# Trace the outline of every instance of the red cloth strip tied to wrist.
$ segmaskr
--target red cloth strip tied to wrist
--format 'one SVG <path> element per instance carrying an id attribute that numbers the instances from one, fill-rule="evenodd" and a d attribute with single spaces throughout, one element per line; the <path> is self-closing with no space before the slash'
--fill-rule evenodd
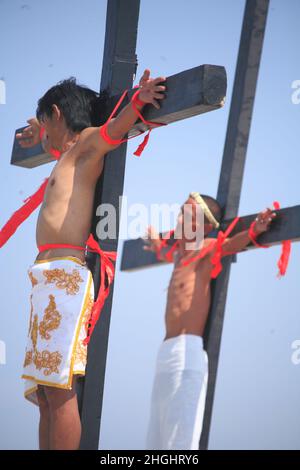
<path id="1" fill-rule="evenodd" d="M 177 240 L 167 252 L 163 255 L 161 253 L 163 249 L 163 248 L 167 247 L 168 243 L 168 242 L 173 234 L 174 234 L 175 230 L 173 230 L 175 229 L 171 230 L 166 234 L 167 238 L 161 239 L 160 242 L 159 246 L 155 247 L 156 256 L 158 260 L 165 260 L 169 262 L 173 261 L 174 252 L 175 252 L 178 246 L 179 241 Z"/>
<path id="2" fill-rule="evenodd" d="M 148 132 L 143 141 L 138 148 L 134 153 L 134 155 L 139 156 L 141 155 L 149 140 L 150 134 L 154 127 L 159 127 L 167 124 L 161 123 L 155 123 L 150 121 L 146 121 L 136 106 L 143 106 L 145 103 L 138 98 L 138 94 L 140 93 L 140 89 L 134 93 L 132 97 L 131 102 L 133 108 L 138 117 L 141 119 L 144 124 L 151 127 Z M 113 139 L 108 135 L 107 131 L 107 127 L 113 117 L 123 101 L 129 90 L 125 90 L 121 96 L 111 114 L 108 119 L 104 125 L 100 127 L 100 135 L 105 141 L 111 145 L 119 145 L 133 138 L 137 137 L 146 131 L 140 131 L 136 136 L 132 136 L 128 138 L 122 139 Z"/>
<path id="3" fill-rule="evenodd" d="M 281 253 L 277 265 L 279 269 L 277 276 L 279 278 L 285 275 L 287 270 L 288 265 L 291 251 L 291 240 L 285 240 L 281 242 Z M 269 246 L 260 244 L 256 241 L 258 235 L 254 231 L 254 226 L 257 221 L 253 221 L 250 226 L 249 231 L 249 237 L 254 245 L 260 248 L 269 248 Z M 280 205 L 278 201 L 274 201 L 273 204 L 275 210 L 280 210 Z"/>
<path id="4" fill-rule="evenodd" d="M 145 103 L 141 101 L 138 97 L 139 94 L 141 90 L 139 88 L 134 94 L 132 97 L 131 102 L 133 109 L 144 124 L 150 127 L 148 132 L 143 141 L 139 146 L 138 149 L 133 154 L 139 157 L 148 143 L 149 139 L 151 133 L 154 128 L 159 127 L 166 125 L 165 123 L 158 123 L 150 121 L 146 121 L 136 106 L 139 105 L 141 106 L 145 104 Z"/>
<path id="5" fill-rule="evenodd" d="M 86 243 L 86 247 L 78 246 L 67 244 L 50 244 L 40 245 L 38 248 L 40 252 L 50 249 L 61 248 L 65 248 L 91 252 L 99 254 L 100 258 L 100 285 L 97 297 L 93 305 L 90 316 L 86 322 L 87 330 L 87 336 L 82 343 L 88 344 L 96 324 L 100 317 L 101 312 L 104 305 L 105 301 L 109 294 L 111 285 L 114 279 L 115 269 L 115 264 L 117 253 L 112 251 L 105 251 L 101 249 L 98 242 L 94 238 L 91 233 Z"/>

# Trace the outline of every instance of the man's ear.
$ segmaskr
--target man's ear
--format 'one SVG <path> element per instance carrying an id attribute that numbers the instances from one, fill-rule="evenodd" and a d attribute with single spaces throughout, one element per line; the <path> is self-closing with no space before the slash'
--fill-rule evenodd
<path id="1" fill-rule="evenodd" d="M 61 112 L 57 105 L 55 104 L 53 104 L 52 107 L 52 115 L 55 119 L 55 120 L 59 121 L 59 120 L 61 117 Z"/>

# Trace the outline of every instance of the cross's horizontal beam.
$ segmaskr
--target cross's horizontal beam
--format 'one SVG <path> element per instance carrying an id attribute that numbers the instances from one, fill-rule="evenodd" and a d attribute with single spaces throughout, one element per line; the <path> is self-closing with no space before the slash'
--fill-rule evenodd
<path id="1" fill-rule="evenodd" d="M 143 113 L 146 120 L 168 124 L 220 108 L 224 105 L 226 96 L 227 80 L 225 68 L 221 66 L 207 65 L 202 65 L 168 77 L 165 84 L 167 88 L 166 96 L 159 110 L 150 105 L 145 106 Z M 11 159 L 11 164 L 29 168 L 32 168 L 48 162 L 52 161 L 52 157 L 44 152 L 43 148 L 40 144 L 28 149 L 22 148 L 15 137 Z M 138 121 L 129 133 L 129 136 L 138 134 L 138 130 L 145 130 L 146 126 L 140 121 Z M 107 103 L 106 109 L 109 113 L 113 108 L 120 96 L 112 96 Z M 135 91 L 134 89 L 129 92 L 127 101 L 126 99 L 123 105 L 124 107 Z M 103 115 L 103 111 L 99 108 L 99 116 Z M 100 125 L 100 120 L 94 123 L 95 126 Z M 16 130 L 20 133 L 26 126 Z"/>
<path id="2" fill-rule="evenodd" d="M 300 241 L 300 205 L 297 205 L 276 211 L 277 215 L 276 219 L 272 223 L 272 228 L 267 232 L 258 237 L 258 242 L 272 246 L 278 244 L 284 240 L 290 239 L 293 241 Z M 121 264 L 121 271 L 131 271 L 158 265 L 165 263 L 164 261 L 159 261 L 154 253 L 143 250 L 144 242 L 142 238 L 124 241 Z M 241 217 L 237 225 L 232 232 L 231 236 L 243 230 L 247 229 L 255 218 L 256 214 Z M 228 226 L 232 219 L 222 223 L 221 229 L 223 230 Z M 246 250 L 256 248 L 251 244 L 247 246 Z M 174 243 L 174 239 L 169 241 L 170 246 Z"/>

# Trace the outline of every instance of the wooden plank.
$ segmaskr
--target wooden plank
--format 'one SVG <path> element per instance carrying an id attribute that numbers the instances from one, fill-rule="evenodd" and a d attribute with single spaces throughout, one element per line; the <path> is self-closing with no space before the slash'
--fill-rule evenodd
<path id="1" fill-rule="evenodd" d="M 145 106 L 143 113 L 146 120 L 168 124 L 194 116 L 212 111 L 221 108 L 225 102 L 227 83 L 225 67 L 212 65 L 202 65 L 168 77 L 166 83 L 167 89 L 166 96 L 159 110 L 150 105 Z M 40 144 L 29 149 L 25 149 L 20 146 L 15 137 L 10 164 L 31 168 L 50 162 L 53 158 L 46 154 Z M 109 98 L 106 106 L 107 110 L 112 110 L 123 90 L 118 86 L 118 93 Z M 148 129 L 141 121 L 137 121 L 129 133 L 129 136 L 138 134 L 140 130 Z M 129 84 L 129 96 L 129 100 L 135 91 Z M 101 124 L 100 118 L 93 123 L 96 127 Z M 101 116 L 104 112 L 99 108 L 95 113 Z M 128 103 L 128 99 L 126 99 L 120 109 Z M 18 129 L 17 132 L 21 132 L 26 126 Z M 106 111 L 107 116 L 110 111 Z"/>
<path id="2" fill-rule="evenodd" d="M 256 88 L 263 44 L 269 4 L 269 0 L 247 0 L 246 2 L 241 35 L 231 104 L 218 188 L 217 199 L 225 211 L 225 218 L 234 218 L 238 213 L 244 170 L 254 104 Z M 204 335 L 204 346 L 208 354 L 209 366 L 209 374 L 202 433 L 199 445 L 200 449 L 207 449 L 209 444 L 209 437 L 217 375 L 218 365 L 228 286 L 232 257 L 228 257 L 224 260 L 222 273 L 212 284 L 212 301 Z"/>
<path id="3" fill-rule="evenodd" d="M 284 240 L 290 239 L 294 241 L 300 241 L 300 205 L 297 205 L 276 211 L 277 217 L 272 223 L 272 229 L 258 237 L 258 241 L 263 244 L 266 244 L 271 246 L 279 244 Z M 163 261 L 159 261 L 154 253 L 143 250 L 144 242 L 142 238 L 125 241 L 123 245 L 121 264 L 120 271 L 133 271 L 153 266 L 157 266 L 166 263 Z M 255 218 L 257 214 L 251 214 L 241 218 L 232 232 L 231 236 L 243 230 L 247 229 Z M 234 219 L 229 219 L 221 224 L 221 229 L 224 230 L 230 223 Z M 251 249 L 258 249 L 251 244 L 242 251 L 247 251 Z M 176 240 L 170 240 L 168 243 L 170 248 Z"/>
<path id="4" fill-rule="evenodd" d="M 101 85 L 101 89 L 108 89 L 110 94 L 117 94 L 126 88 L 131 88 L 137 61 L 135 53 L 140 0 L 108 0 L 107 9 L 106 30 Z M 79 397 L 81 402 L 82 435 L 80 449 L 98 449 L 101 420 L 106 363 L 110 321 L 113 293 L 113 283 L 109 295 L 101 312 L 101 316 L 94 330 L 88 349 L 88 360 L 85 377 L 78 386 Z M 116 149 L 113 153 L 106 156 L 103 173 L 96 187 L 93 214 L 96 214 L 96 209 L 100 203 L 112 203 L 116 209 L 117 216 L 119 216 L 119 197 L 123 192 L 123 186 L 126 157 L 126 144 Z M 99 258 L 92 256 L 88 262 L 93 274 L 95 285 L 97 292 L 99 285 Z M 99 240 L 102 249 L 116 252 L 118 244 L 118 236 L 114 239 L 105 240 L 105 243 Z M 92 226 L 94 237 L 98 239 L 95 230 L 98 219 L 94 215 Z M 117 220 L 117 234 L 118 234 L 119 220 Z"/>

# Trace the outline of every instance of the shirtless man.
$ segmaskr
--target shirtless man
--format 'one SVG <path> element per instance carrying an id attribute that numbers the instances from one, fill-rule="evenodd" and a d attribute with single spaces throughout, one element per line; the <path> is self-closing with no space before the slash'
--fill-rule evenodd
<path id="1" fill-rule="evenodd" d="M 93 289 L 92 276 L 85 263 L 84 252 L 67 247 L 44 250 L 40 253 L 28 273 L 32 282 L 31 313 L 27 350 L 24 365 L 25 397 L 40 407 L 39 441 L 40 449 L 79 449 L 81 427 L 76 392 L 75 375 L 84 375 L 86 363 L 86 348 L 82 342 L 86 333 L 86 323 L 93 301 Z M 44 128 L 42 144 L 46 152 L 59 151 L 61 155 L 50 176 L 37 222 L 36 237 L 37 245 L 54 244 L 64 244 L 84 247 L 90 233 L 95 186 L 103 168 L 105 154 L 117 148 L 118 144 L 108 143 L 98 127 L 91 127 L 90 105 L 96 94 L 87 88 L 77 85 L 75 79 L 68 79 L 51 88 L 38 102 L 37 117 L 27 121 L 30 125 L 17 137 L 22 148 L 31 147 L 40 142 L 40 129 Z M 143 104 L 150 103 L 157 108 L 164 95 L 163 77 L 152 79 L 147 68 L 140 81 L 138 99 L 135 103 L 138 110 L 143 110 Z M 116 142 L 125 136 L 138 118 L 130 102 L 106 127 L 106 134 Z"/>
<path id="2" fill-rule="evenodd" d="M 208 236 L 221 220 L 221 208 L 216 200 L 207 196 L 202 196 L 204 202 L 213 218 L 204 215 L 204 238 L 201 250 L 209 252 L 202 258 L 198 258 L 200 251 L 187 249 L 188 244 L 194 240 L 186 238 L 185 224 L 187 219 L 185 215 L 187 211 L 191 211 L 191 219 L 193 234 L 197 229 L 197 199 L 201 198 L 200 193 L 191 193 L 181 210 L 175 233 L 182 233 L 182 237 L 178 241 L 177 249 L 174 253 L 174 267 L 169 286 L 165 318 L 166 332 L 164 340 L 158 352 L 155 377 L 151 400 L 150 422 L 148 427 L 146 449 L 174 449 L 198 449 L 202 427 L 208 374 L 207 354 L 203 349 L 203 335 L 210 307 L 211 295 L 210 283 L 213 266 L 212 262 L 215 252 L 215 239 Z M 242 251 L 251 241 L 249 231 L 245 230 L 225 240 L 223 246 L 223 256 L 229 253 Z M 276 215 L 271 209 L 267 209 L 258 215 L 253 225 L 253 235 L 257 236 L 268 230 L 271 222 Z M 150 226 L 147 231 L 144 249 L 157 252 L 161 242 L 158 233 Z M 166 260 L 166 254 L 162 250 L 160 257 Z M 208 250 L 209 246 L 214 247 Z"/>

